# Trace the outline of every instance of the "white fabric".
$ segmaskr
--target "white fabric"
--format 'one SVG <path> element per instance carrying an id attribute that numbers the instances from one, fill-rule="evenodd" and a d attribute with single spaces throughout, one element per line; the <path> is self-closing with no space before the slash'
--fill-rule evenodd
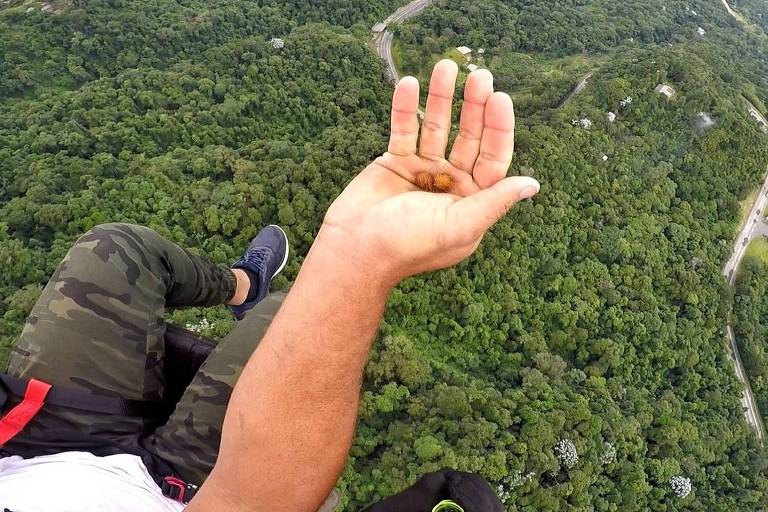
<path id="1" fill-rule="evenodd" d="M 0 510 L 6 508 L 13 512 L 176 512 L 183 510 L 182 505 L 164 497 L 139 457 L 131 455 L 119 455 L 100 457 L 81 452 L 67 452 L 59 454 L 25 459 L 18 457 L 0 458 Z"/>

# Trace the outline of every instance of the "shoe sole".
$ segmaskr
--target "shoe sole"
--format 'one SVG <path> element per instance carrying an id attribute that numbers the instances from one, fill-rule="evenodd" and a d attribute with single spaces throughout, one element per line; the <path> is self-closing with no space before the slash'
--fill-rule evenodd
<path id="1" fill-rule="evenodd" d="M 290 251 L 289 242 L 287 235 L 281 227 L 277 225 L 270 225 L 266 227 L 274 227 L 278 229 L 282 234 L 285 240 L 286 245 L 286 249 L 283 261 L 279 267 L 275 272 L 271 278 L 271 280 L 273 279 L 283 270 L 287 263 L 289 256 Z"/>

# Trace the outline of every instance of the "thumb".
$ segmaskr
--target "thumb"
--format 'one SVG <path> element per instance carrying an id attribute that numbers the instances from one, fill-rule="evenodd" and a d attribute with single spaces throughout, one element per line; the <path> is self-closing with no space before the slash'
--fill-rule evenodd
<path id="1" fill-rule="evenodd" d="M 540 191 L 540 184 L 536 179 L 529 177 L 511 177 L 503 179 L 492 186 L 475 193 L 452 204 L 449 210 L 449 217 L 461 232 L 470 235 L 474 238 L 478 238 L 509 211 L 519 201 L 535 196 Z"/>

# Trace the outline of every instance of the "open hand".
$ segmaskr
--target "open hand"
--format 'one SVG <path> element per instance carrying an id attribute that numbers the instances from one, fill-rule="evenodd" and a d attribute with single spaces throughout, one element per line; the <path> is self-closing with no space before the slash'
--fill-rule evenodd
<path id="1" fill-rule="evenodd" d="M 452 107 L 458 68 L 453 61 L 443 60 L 434 67 L 421 135 L 418 116 L 419 84 L 414 77 L 405 77 L 397 85 L 393 100 L 391 137 L 388 152 L 377 159 L 352 181 L 330 208 L 324 222 L 320 238 L 332 241 L 342 254 L 381 273 L 383 278 L 395 283 L 408 276 L 453 265 L 468 257 L 476 250 L 486 231 L 520 200 L 532 197 L 539 191 L 538 181 L 528 177 L 505 177 L 512 160 L 514 148 L 514 110 L 511 98 L 506 94 L 493 92 L 493 76 L 486 70 L 478 70 L 469 75 L 466 85 L 458 135 L 449 157 L 445 157 L 450 133 Z M 451 174 L 454 183 L 448 194 L 422 192 L 415 184 L 417 175 L 422 172 Z"/>

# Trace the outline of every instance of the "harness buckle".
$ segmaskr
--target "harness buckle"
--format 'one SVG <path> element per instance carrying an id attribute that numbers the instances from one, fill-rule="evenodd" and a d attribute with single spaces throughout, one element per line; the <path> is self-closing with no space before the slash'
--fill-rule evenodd
<path id="1" fill-rule="evenodd" d="M 172 476 L 168 476 L 163 479 L 161 490 L 164 496 L 168 498 L 186 505 L 193 499 L 199 487 L 193 484 L 188 484 L 179 478 Z"/>

